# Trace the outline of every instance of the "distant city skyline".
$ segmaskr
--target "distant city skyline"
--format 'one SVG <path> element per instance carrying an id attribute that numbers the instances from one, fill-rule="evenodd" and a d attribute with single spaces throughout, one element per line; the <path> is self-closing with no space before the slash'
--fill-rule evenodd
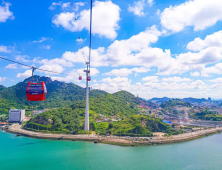
<path id="1" fill-rule="evenodd" d="M 180 0 L 176 1 L 152 0 L 125 1 L 121 0 L 111 1 L 93 1 L 93 12 L 91 74 L 92 79 L 89 85 L 94 89 L 100 89 L 112 93 L 121 90 L 125 90 L 146 99 L 150 99 L 154 97 L 185 98 L 185 97 L 222 99 L 221 75 L 222 71 L 222 4 L 222 0 L 194 0 L 190 1 Z M 88 56 L 89 28 L 89 1 L 71 1 L 66 0 L 56 1 L 27 1 L 6 0 L 0 2 L 0 56 L 26 64 L 61 73 L 71 73 L 69 76 L 36 71 L 34 75 L 49 76 L 54 80 L 69 82 L 85 87 L 85 77 L 83 71 L 85 67 L 84 63 Z M 23 66 L 0 60 L 0 84 L 9 87 L 31 76 L 31 70 Z M 83 75 L 83 81 L 78 80 L 79 75 Z"/>

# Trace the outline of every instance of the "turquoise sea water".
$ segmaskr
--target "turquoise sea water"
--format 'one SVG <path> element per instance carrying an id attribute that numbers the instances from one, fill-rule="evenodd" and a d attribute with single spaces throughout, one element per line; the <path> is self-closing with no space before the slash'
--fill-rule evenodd
<path id="1" fill-rule="evenodd" d="M 3 134 L 0 130 L 0 170 L 87 170 L 137 170 L 141 169 L 156 170 L 222 170 L 222 134 L 218 134 L 195 140 L 187 142 L 167 145 L 135 147 L 124 147 L 101 144 L 96 144 L 88 142 L 76 142 L 68 141 L 48 140 L 34 139 L 20 136 L 18 137 L 14 134 L 7 133 Z"/>

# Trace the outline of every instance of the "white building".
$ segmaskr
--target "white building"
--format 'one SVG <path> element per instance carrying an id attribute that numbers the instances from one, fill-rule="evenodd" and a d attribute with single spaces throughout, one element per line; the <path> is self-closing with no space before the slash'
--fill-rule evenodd
<path id="1" fill-rule="evenodd" d="M 12 122 L 20 122 L 24 121 L 25 117 L 25 110 L 13 109 L 12 108 L 9 112 L 9 120 L 7 121 Z"/>

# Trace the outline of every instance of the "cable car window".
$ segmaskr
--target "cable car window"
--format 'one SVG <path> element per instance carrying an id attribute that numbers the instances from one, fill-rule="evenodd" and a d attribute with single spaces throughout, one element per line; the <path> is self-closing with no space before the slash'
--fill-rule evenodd
<path id="1" fill-rule="evenodd" d="M 44 93 L 47 93 L 47 89 L 45 83 L 44 86 Z"/>
<path id="2" fill-rule="evenodd" d="M 43 90 L 42 84 L 30 84 L 27 90 L 27 93 L 34 94 L 43 94 L 44 91 Z"/>

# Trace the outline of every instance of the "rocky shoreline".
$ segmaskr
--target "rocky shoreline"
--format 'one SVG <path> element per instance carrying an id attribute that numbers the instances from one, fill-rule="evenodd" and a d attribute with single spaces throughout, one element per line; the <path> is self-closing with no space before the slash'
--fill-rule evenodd
<path id="1" fill-rule="evenodd" d="M 146 137 L 140 137 L 136 138 L 128 137 L 118 137 L 114 136 L 104 137 L 92 135 L 80 135 L 60 134 L 55 134 L 36 132 L 30 131 L 22 129 L 21 128 L 20 126 L 11 126 L 5 131 L 15 134 L 33 138 L 44 139 L 62 140 L 79 141 L 87 141 L 97 143 L 102 143 L 114 145 L 125 146 L 130 146 L 151 145 L 156 145 L 174 143 L 183 142 L 199 138 L 213 134 L 222 132 L 222 127 L 218 128 L 214 128 L 210 129 L 197 131 L 195 132 L 176 135 L 169 137 L 164 137 L 158 138 L 152 137 L 154 138 Z"/>

